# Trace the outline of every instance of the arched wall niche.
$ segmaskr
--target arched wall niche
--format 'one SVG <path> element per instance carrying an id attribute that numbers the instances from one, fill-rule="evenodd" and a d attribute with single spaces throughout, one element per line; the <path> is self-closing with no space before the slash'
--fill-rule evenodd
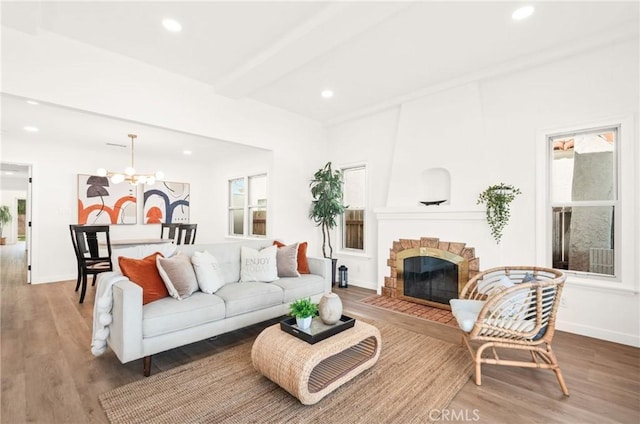
<path id="1" fill-rule="evenodd" d="M 451 176 L 449 171 L 444 168 L 430 168 L 424 170 L 421 175 L 422 195 L 421 201 L 426 202 L 433 202 L 445 200 L 442 204 L 450 204 L 451 198 Z"/>

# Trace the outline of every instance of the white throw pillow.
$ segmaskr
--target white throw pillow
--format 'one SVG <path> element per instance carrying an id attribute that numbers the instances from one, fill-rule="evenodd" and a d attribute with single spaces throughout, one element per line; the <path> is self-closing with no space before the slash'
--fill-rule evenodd
<path id="1" fill-rule="evenodd" d="M 260 251 L 244 246 L 241 249 L 241 263 L 240 282 L 270 282 L 278 280 L 277 261 L 277 246 L 274 245 L 263 249 Z"/>
<path id="2" fill-rule="evenodd" d="M 193 293 L 198 290 L 198 285 L 196 276 L 189 257 L 183 254 L 179 253 L 171 258 L 164 258 L 158 254 L 156 260 L 156 264 L 161 278 L 165 284 L 170 295 L 176 299 L 181 300 L 189 296 Z"/>
<path id="3" fill-rule="evenodd" d="M 191 262 L 195 272 L 200 290 L 205 293 L 212 294 L 221 288 L 224 284 L 224 280 L 217 259 L 207 251 L 201 252 L 194 252 L 191 258 Z"/>

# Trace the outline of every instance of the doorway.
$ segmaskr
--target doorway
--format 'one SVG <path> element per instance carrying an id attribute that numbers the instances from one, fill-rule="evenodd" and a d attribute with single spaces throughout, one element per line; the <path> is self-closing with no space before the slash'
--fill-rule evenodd
<path id="1" fill-rule="evenodd" d="M 1 162 L 0 167 L 0 202 L 2 206 L 7 206 L 10 212 L 10 220 L 2 226 L 2 237 L 6 239 L 6 246 L 0 246 L 4 248 L 24 251 L 26 274 L 26 283 L 31 284 L 31 271 L 32 267 L 31 260 L 32 222 L 32 165 Z"/>

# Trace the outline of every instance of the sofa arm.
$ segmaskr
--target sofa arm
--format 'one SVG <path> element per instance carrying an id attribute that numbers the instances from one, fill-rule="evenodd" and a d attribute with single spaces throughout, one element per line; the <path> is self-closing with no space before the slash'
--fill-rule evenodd
<path id="1" fill-rule="evenodd" d="M 143 357 L 142 337 L 143 319 L 142 288 L 129 280 L 123 280 L 113 284 L 113 296 L 112 319 L 108 341 L 109 345 L 116 354 L 120 361 L 124 363 Z"/>
<path id="2" fill-rule="evenodd" d="M 307 257 L 310 273 L 323 277 L 325 284 L 325 293 L 331 292 L 332 288 L 332 280 L 331 260 L 326 258 L 314 257 Z"/>

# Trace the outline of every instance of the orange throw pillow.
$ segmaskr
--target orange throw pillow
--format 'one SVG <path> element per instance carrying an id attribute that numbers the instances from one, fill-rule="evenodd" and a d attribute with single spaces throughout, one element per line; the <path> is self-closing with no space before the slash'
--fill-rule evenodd
<path id="1" fill-rule="evenodd" d="M 306 242 L 299 243 L 297 256 L 298 272 L 301 274 L 310 274 L 307 258 L 307 251 L 308 243 Z M 286 245 L 276 240 L 272 243 L 279 248 Z"/>
<path id="2" fill-rule="evenodd" d="M 159 251 L 142 259 L 137 259 L 122 257 L 118 258 L 119 266 L 123 274 L 133 282 L 143 288 L 143 305 L 169 296 L 168 291 L 161 277 L 157 268 L 156 261 L 157 256 L 164 257 Z"/>

